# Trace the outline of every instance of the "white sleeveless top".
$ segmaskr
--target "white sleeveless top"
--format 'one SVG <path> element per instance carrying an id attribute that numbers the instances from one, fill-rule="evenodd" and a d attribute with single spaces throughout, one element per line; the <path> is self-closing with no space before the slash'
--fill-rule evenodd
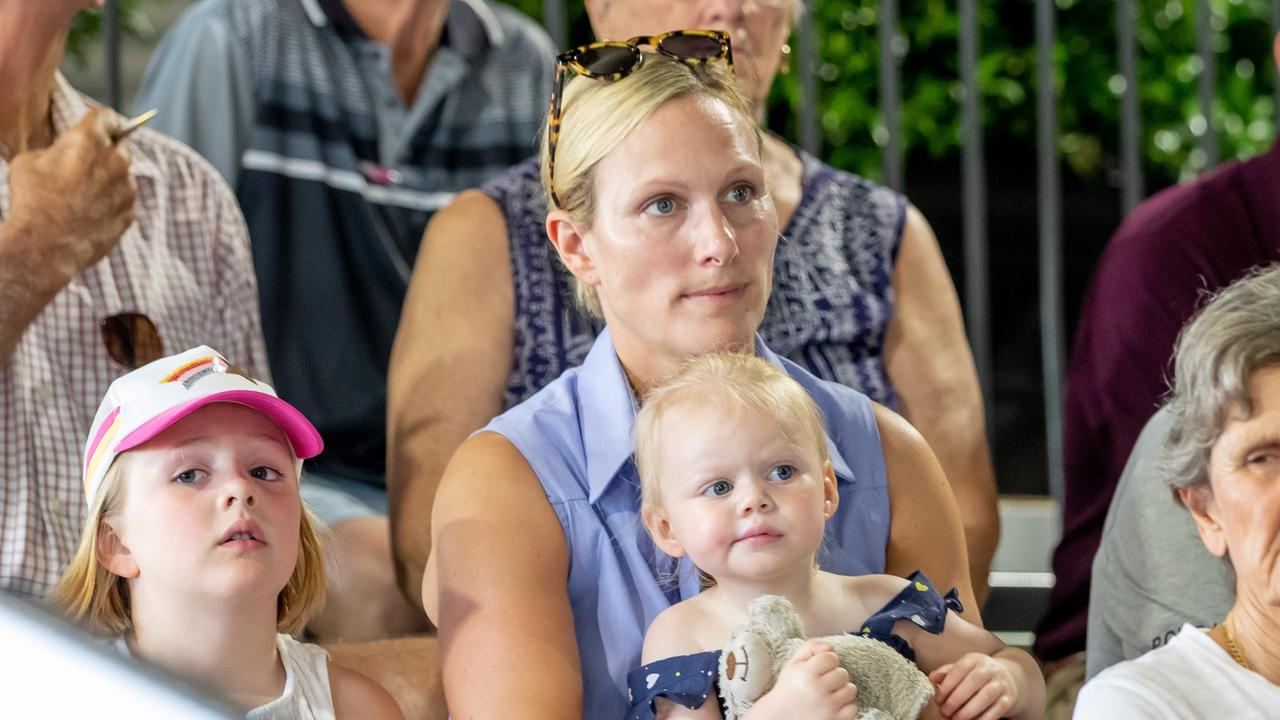
<path id="1" fill-rule="evenodd" d="M 277 634 L 277 647 L 286 675 L 284 691 L 280 697 L 248 711 L 245 720 L 336 720 L 332 698 L 328 670 L 328 652 L 318 645 L 300 642 L 286 634 Z M 114 643 L 115 647 L 124 654 L 133 656 L 124 638 L 120 637 Z"/>

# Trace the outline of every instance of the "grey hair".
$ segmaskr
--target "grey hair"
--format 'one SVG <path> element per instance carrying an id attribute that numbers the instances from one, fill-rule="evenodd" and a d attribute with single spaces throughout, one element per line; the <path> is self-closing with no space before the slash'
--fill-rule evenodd
<path id="1" fill-rule="evenodd" d="M 1209 487 L 1208 466 L 1211 449 L 1218 439 L 1232 411 L 1253 412 L 1247 384 L 1255 371 L 1280 363 L 1280 263 L 1258 269 L 1222 290 L 1185 325 L 1178 339 L 1174 360 L 1174 379 L 1168 404 L 1172 422 L 1164 443 L 1165 455 L 1160 465 L 1172 489 Z"/>

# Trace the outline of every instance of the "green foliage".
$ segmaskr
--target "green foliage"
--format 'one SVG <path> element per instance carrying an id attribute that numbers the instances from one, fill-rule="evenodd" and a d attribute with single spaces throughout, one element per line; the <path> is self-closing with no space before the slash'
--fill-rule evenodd
<path id="1" fill-rule="evenodd" d="M 1147 171 L 1173 178 L 1194 174 L 1206 161 L 1197 144 L 1206 124 L 1197 99 L 1197 79 L 1204 66 L 1195 49 L 1195 0 L 1137 0 L 1139 73 L 1143 161 Z M 1116 59 L 1115 2 L 1057 0 L 1058 36 L 1054 53 L 1059 89 L 1060 150 L 1068 168 L 1083 179 L 1098 177 L 1117 166 L 1120 94 L 1125 90 Z M 824 154 L 833 164 L 878 178 L 887 134 L 878 105 L 877 0 L 810 0 L 820 33 L 819 87 Z M 905 0 L 900 5 L 903 146 L 910 157 L 943 158 L 958 154 L 960 140 L 958 44 L 959 21 L 953 0 Z M 1211 114 L 1222 158 L 1250 156 L 1266 149 L 1275 135 L 1274 66 L 1271 54 L 1270 0 L 1213 0 L 1217 95 Z M 997 151 L 1030 148 L 1035 134 L 1035 84 L 1034 3 L 1029 0 L 979 0 L 980 54 L 978 68 L 987 146 Z M 800 102 L 796 75 L 781 75 L 771 94 L 768 115 L 772 126 L 786 137 L 797 137 Z M 569 2 L 574 41 L 582 41 L 581 3 Z M 511 0 L 512 4 L 541 21 L 542 0 Z"/>
<path id="2" fill-rule="evenodd" d="M 80 65 L 85 66 L 89 61 L 88 54 L 90 45 L 101 38 L 103 30 L 103 9 L 96 9 L 80 12 L 74 20 L 67 41 L 67 55 Z M 142 6 L 146 4 L 159 4 L 166 0 L 119 0 L 122 33 L 132 37 L 147 39 L 154 39 L 156 32 Z"/>

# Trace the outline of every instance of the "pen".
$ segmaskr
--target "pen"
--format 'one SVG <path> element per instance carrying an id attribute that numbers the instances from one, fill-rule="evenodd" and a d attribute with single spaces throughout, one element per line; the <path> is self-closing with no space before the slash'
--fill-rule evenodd
<path id="1" fill-rule="evenodd" d="M 152 119 L 158 114 L 158 110 L 153 108 L 127 121 L 113 130 L 110 134 L 111 142 L 117 143 L 124 139 Z"/>

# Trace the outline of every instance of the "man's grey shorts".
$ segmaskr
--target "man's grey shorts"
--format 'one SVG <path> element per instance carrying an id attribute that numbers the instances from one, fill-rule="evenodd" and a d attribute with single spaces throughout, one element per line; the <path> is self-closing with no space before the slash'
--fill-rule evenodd
<path id="1" fill-rule="evenodd" d="M 299 491 L 302 499 L 318 519 L 331 528 L 345 521 L 361 517 L 386 517 L 388 504 L 385 488 L 357 481 L 346 480 L 330 475 L 303 470 Z"/>

